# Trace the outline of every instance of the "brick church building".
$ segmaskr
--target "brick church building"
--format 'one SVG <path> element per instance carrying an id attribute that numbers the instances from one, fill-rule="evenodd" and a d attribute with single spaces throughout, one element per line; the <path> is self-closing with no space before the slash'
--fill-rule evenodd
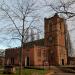
<path id="1" fill-rule="evenodd" d="M 67 50 L 65 31 L 67 28 L 65 28 L 65 23 L 64 19 L 60 17 L 56 14 L 52 17 L 50 18 L 45 18 L 44 21 L 44 39 L 34 40 L 36 41 L 25 43 L 24 46 L 22 54 L 22 64 L 25 66 L 36 66 L 51 65 L 65 65 L 67 64 L 68 50 Z M 10 49 L 6 49 L 5 54 L 5 64 L 8 64 L 19 65 L 19 49 L 21 48 L 8 48 Z"/>

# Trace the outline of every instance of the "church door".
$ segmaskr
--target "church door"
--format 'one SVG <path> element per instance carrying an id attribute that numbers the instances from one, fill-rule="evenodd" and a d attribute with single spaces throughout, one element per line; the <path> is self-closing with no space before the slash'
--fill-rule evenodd
<path id="1" fill-rule="evenodd" d="M 62 65 L 64 65 L 64 59 L 62 59 Z"/>

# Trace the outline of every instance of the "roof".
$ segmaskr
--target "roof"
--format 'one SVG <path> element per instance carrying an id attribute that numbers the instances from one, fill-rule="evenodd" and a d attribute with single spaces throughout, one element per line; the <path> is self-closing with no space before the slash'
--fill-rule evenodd
<path id="1" fill-rule="evenodd" d="M 31 42 L 24 43 L 24 48 L 28 48 L 26 47 L 31 48 L 35 45 L 42 46 L 44 46 L 44 37 L 43 39 L 35 40 Z M 13 49 L 14 51 L 16 48 L 16 50 L 22 47 L 15 47 L 13 48 L 9 48 L 4 51 L 11 50 Z"/>
<path id="2" fill-rule="evenodd" d="M 41 39 L 37 40 L 30 42 L 24 44 L 24 47 L 33 47 L 34 45 L 43 46 L 44 46 L 44 39 Z"/>
<path id="3" fill-rule="evenodd" d="M 75 62 L 75 57 L 68 57 L 69 60 L 74 60 Z"/>

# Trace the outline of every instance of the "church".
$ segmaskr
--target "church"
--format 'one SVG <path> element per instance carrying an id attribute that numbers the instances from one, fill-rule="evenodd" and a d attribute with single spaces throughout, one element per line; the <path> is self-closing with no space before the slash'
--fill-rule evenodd
<path id="1" fill-rule="evenodd" d="M 36 40 L 32 42 L 28 42 L 24 44 L 24 47 L 22 53 L 22 64 L 25 66 L 42 66 L 46 65 L 44 66 L 57 65 L 66 65 L 68 60 L 67 61 L 68 57 L 68 48 L 66 40 L 66 36 L 65 34 L 67 29 L 66 26 L 64 18 L 58 17 L 60 16 L 56 13 L 53 17 L 49 18 L 44 18 L 44 38 L 42 39 Z M 19 65 L 19 51 L 20 47 L 18 48 L 10 48 L 6 49 L 5 54 L 5 64 Z"/>

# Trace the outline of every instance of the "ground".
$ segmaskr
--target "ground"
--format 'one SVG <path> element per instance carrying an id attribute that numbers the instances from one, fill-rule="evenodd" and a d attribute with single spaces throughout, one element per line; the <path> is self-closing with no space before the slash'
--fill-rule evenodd
<path id="1" fill-rule="evenodd" d="M 70 69 L 65 67 L 60 67 L 62 68 L 55 66 L 51 66 L 50 69 L 47 74 L 44 75 L 75 75 L 75 70 Z"/>
<path id="2" fill-rule="evenodd" d="M 68 67 L 68 68 L 64 66 L 65 67 L 53 66 L 48 67 L 50 68 L 38 70 L 39 69 L 31 69 L 23 68 L 22 71 L 22 75 L 75 75 L 75 69 L 73 70 Z M 7 74 L 3 74 L 3 69 L 1 67 L 0 71 L 0 75 L 9 75 Z M 20 75 L 18 74 L 19 72 L 18 68 L 17 67 L 16 72 L 15 74 L 10 74 L 13 75 Z M 74 68 L 75 68 L 75 67 L 71 67 Z"/>
<path id="3" fill-rule="evenodd" d="M 23 68 L 22 71 L 22 75 L 43 75 L 48 72 L 47 71 L 46 69 L 43 70 L 42 68 L 41 70 L 35 69 L 31 69 Z M 10 74 L 13 75 L 19 75 L 19 71 L 17 67 L 16 72 L 15 74 Z M 9 75 L 7 74 L 3 74 L 3 69 L 0 69 L 0 75 Z"/>

